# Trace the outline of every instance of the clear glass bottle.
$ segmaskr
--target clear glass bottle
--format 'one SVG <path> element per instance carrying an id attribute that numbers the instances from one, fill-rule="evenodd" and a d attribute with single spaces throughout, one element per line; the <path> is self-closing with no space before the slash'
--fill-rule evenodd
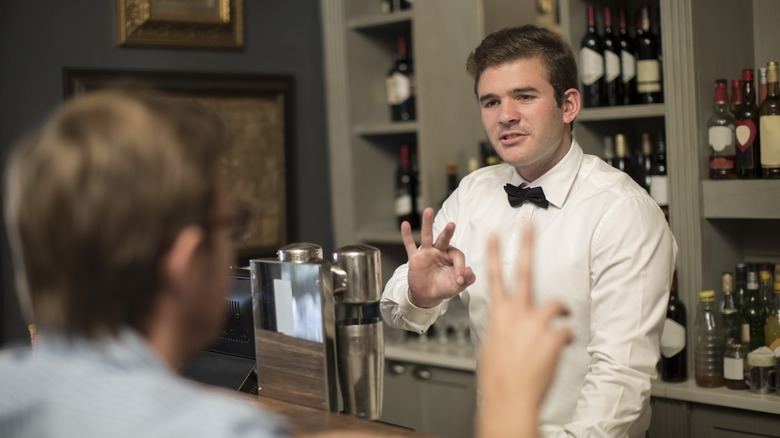
<path id="1" fill-rule="evenodd" d="M 721 317 L 724 340 L 724 346 L 733 343 L 741 343 L 741 325 L 740 316 L 734 300 L 733 292 L 734 278 L 733 274 L 729 272 L 722 273 L 722 297 L 719 309 Z"/>
<path id="2" fill-rule="evenodd" d="M 716 84 L 713 112 L 707 123 L 707 135 L 709 147 L 709 179 L 732 179 L 736 177 L 736 169 L 735 162 L 736 158 L 735 141 L 735 120 L 729 109 L 727 83 L 726 79 L 717 79 Z"/>
<path id="3" fill-rule="evenodd" d="M 708 290 L 699 292 L 699 303 L 694 326 L 695 358 L 695 379 L 697 386 L 710 388 L 725 386 L 723 371 L 723 339 L 719 325 L 714 290 Z"/>
<path id="4" fill-rule="evenodd" d="M 741 390 L 748 389 L 748 385 L 745 381 L 744 370 L 746 357 L 748 352 L 748 349 L 743 342 L 732 342 L 727 345 L 724 354 L 724 376 L 726 387 L 735 390 Z M 749 338 L 749 333 L 744 334 L 750 339 Z"/>

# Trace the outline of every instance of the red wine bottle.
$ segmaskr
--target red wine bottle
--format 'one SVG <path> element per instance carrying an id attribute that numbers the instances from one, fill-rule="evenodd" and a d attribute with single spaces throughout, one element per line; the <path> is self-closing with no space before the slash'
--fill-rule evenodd
<path id="1" fill-rule="evenodd" d="M 405 221 L 409 222 L 412 228 L 420 228 L 420 216 L 418 208 L 418 191 L 417 176 L 411 164 L 411 158 L 410 150 L 408 145 L 402 145 L 400 153 L 400 162 L 396 173 L 395 194 L 395 212 L 399 225 Z"/>
<path id="2" fill-rule="evenodd" d="M 756 93 L 753 83 L 753 69 L 742 69 L 742 101 L 735 114 L 736 158 L 736 165 L 737 177 L 743 179 L 759 178 L 761 176 L 760 155 L 759 112 L 756 103 Z"/>
<path id="3" fill-rule="evenodd" d="M 415 106 L 415 98 L 413 65 L 407 54 L 406 40 L 404 36 L 399 36 L 397 42 L 397 51 L 393 65 L 386 79 L 387 94 L 387 98 L 390 108 L 392 121 L 407 121 L 416 119 Z"/>
<path id="4" fill-rule="evenodd" d="M 628 33 L 626 18 L 626 10 L 622 7 L 619 11 L 620 28 L 619 31 L 620 57 L 621 63 L 621 79 L 623 90 L 623 104 L 628 105 L 637 103 L 637 89 L 636 66 L 636 51 L 634 41 Z"/>
<path id="5" fill-rule="evenodd" d="M 604 36 L 603 40 L 604 46 L 605 78 L 605 100 L 607 105 L 612 106 L 623 104 L 623 82 L 621 76 L 621 65 L 620 54 L 621 50 L 619 38 L 613 30 L 612 21 L 612 16 L 610 7 L 604 7 Z"/>
<path id="6" fill-rule="evenodd" d="M 588 5 L 588 26 L 586 35 L 582 38 L 581 48 L 579 52 L 580 70 L 580 80 L 583 90 L 582 100 L 585 107 L 596 107 L 601 106 L 605 103 L 603 97 L 605 84 L 604 80 L 605 72 L 603 44 L 601 37 L 597 33 L 595 23 L 595 14 L 593 5 Z"/>
<path id="7" fill-rule="evenodd" d="M 639 103 L 659 103 L 663 101 L 660 65 L 658 58 L 659 54 L 659 49 L 658 38 L 652 33 L 650 25 L 650 15 L 649 6 L 643 6 L 640 11 L 640 19 L 638 23 L 635 42 L 637 46 L 637 90 Z"/>
<path id="8" fill-rule="evenodd" d="M 667 309 L 666 317 L 661 339 L 661 350 L 660 373 L 662 380 L 672 382 L 679 382 L 687 380 L 686 339 L 686 310 L 684 305 L 679 299 L 677 288 L 677 274 L 675 270 L 672 282 Z"/>

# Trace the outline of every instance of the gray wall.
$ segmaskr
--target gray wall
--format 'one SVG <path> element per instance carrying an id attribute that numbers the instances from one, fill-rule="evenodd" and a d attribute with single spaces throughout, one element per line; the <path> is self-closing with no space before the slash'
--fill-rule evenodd
<path id="1" fill-rule="evenodd" d="M 183 49 L 121 48 L 116 45 L 116 0 L 0 0 L 0 152 L 3 162 L 9 146 L 23 133 L 41 120 L 63 97 L 62 67 L 205 71 L 281 74 L 292 74 L 295 82 L 294 156 L 296 162 L 294 172 L 298 177 L 298 190 L 289 197 L 299 215 L 291 227 L 294 240 L 318 242 L 328 250 L 332 247 L 331 218 L 323 76 L 321 33 L 318 2 L 314 0 L 244 0 L 245 49 L 239 52 Z M 7 247 L 3 236 L 0 257 L 2 261 L 2 299 L 0 311 L 0 343 L 23 339 L 26 333 L 12 289 L 11 270 Z"/>

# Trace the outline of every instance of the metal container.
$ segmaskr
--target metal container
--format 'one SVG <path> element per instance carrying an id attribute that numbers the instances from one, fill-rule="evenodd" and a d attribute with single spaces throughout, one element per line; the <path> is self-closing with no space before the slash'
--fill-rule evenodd
<path id="1" fill-rule="evenodd" d="M 347 304 L 366 304 L 380 301 L 382 292 L 380 251 L 374 247 L 366 245 L 350 245 L 337 249 L 333 254 L 333 261 L 335 265 L 345 272 L 347 289 L 335 289 L 337 302 Z"/>
<path id="2" fill-rule="evenodd" d="M 381 415 L 382 409 L 384 350 L 382 330 L 382 320 L 376 317 L 342 320 L 337 323 L 337 349 L 339 385 L 343 401 L 343 412 L 361 418 L 373 420 L 378 419 Z"/>

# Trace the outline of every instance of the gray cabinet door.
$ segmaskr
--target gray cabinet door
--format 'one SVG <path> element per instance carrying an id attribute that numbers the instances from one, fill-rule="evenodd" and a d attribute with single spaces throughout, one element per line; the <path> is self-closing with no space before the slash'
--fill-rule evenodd
<path id="1" fill-rule="evenodd" d="M 474 415 L 476 407 L 476 381 L 474 373 L 432 366 L 393 361 L 388 361 L 385 370 L 384 397 L 382 421 L 409 427 L 418 431 L 450 438 L 473 437 Z"/>
<path id="2" fill-rule="evenodd" d="M 760 413 L 750 411 L 697 404 L 693 404 L 690 417 L 691 433 L 691 438 L 744 438 L 767 437 L 780 437 L 780 415 Z"/>

